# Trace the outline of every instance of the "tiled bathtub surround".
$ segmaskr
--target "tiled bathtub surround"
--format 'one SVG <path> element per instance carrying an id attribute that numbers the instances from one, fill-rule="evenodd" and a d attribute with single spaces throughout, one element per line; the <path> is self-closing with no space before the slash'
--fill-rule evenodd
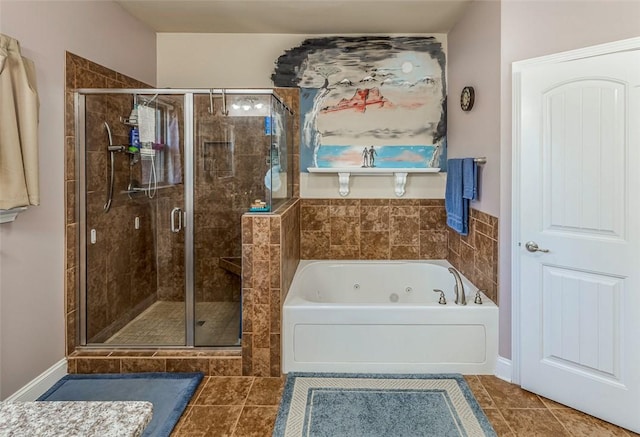
<path id="1" fill-rule="evenodd" d="M 281 328 L 280 320 L 282 306 L 300 258 L 300 236 L 299 201 L 295 199 L 282 206 L 276 214 L 270 215 L 247 214 L 243 216 L 242 223 L 243 257 L 243 301 L 242 374 L 260 376 L 280 376 L 281 372 L 280 360 L 281 352 L 280 338 Z"/>
<path id="2" fill-rule="evenodd" d="M 465 236 L 461 236 L 452 230 L 448 228 L 448 242 L 449 254 L 447 258 L 449 262 L 462 272 L 466 277 L 478 287 L 486 290 L 487 296 L 497 303 L 498 297 L 498 219 L 486 213 L 471 209 L 470 213 L 469 234 Z"/>
<path id="3" fill-rule="evenodd" d="M 301 259 L 426 259 L 447 258 L 448 252 L 444 204 L 443 200 L 391 199 L 355 199 L 351 200 L 339 199 L 301 199 Z"/>
<path id="4" fill-rule="evenodd" d="M 472 208 L 469 236 L 463 238 L 447 227 L 444 200 L 440 199 L 300 199 L 301 259 L 447 259 L 480 288 L 485 288 L 489 297 L 497 302 L 497 249 L 498 219 Z"/>

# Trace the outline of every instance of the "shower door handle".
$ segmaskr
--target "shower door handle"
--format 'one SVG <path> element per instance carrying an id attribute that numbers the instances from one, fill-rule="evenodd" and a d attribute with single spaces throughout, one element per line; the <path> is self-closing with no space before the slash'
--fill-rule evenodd
<path id="1" fill-rule="evenodd" d="M 170 219 L 171 217 L 171 230 L 173 233 L 177 233 L 181 231 L 183 227 L 183 216 L 181 208 L 177 207 L 176 207 L 172 209 Z M 177 221 L 176 218 L 176 214 L 177 216 Z"/>

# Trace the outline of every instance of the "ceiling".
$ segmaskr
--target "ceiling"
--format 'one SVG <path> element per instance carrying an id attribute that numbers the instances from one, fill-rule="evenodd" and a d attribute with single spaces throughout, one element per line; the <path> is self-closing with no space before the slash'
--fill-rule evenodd
<path id="1" fill-rule="evenodd" d="M 345 0 L 341 1 L 327 0 L 287 0 L 283 1 L 263 0 L 252 1 L 232 0 L 116 0 L 126 11 L 157 32 L 216 33 L 271 33 L 294 34 L 380 34 L 447 33 L 454 25 L 472 0 Z"/>

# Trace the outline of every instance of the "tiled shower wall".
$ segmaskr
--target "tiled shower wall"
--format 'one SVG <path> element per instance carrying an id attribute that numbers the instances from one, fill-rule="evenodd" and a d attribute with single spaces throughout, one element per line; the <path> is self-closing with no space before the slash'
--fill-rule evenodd
<path id="1" fill-rule="evenodd" d="M 75 133 L 73 95 L 73 88 L 147 88 L 148 86 L 97 64 L 72 54 L 67 54 L 67 77 L 65 119 L 66 123 L 65 173 L 66 189 L 66 272 L 65 291 L 66 307 L 68 372 L 73 373 L 100 373 L 166 371 L 172 372 L 189 371 L 201 371 L 209 375 L 270 374 L 280 375 L 280 320 L 281 306 L 300 258 L 299 233 L 299 207 L 295 199 L 282 206 L 275 214 L 252 217 L 269 219 L 270 225 L 265 231 L 275 258 L 269 258 L 269 308 L 259 307 L 255 313 L 250 299 L 246 301 L 251 310 L 244 309 L 243 313 L 252 315 L 248 326 L 256 322 L 259 343 L 255 344 L 255 365 L 253 356 L 254 344 L 251 338 L 252 328 L 243 343 L 248 346 L 241 352 L 245 354 L 244 361 L 240 350 L 164 350 L 160 349 L 132 350 L 106 348 L 76 351 L 78 326 L 78 262 L 76 200 Z M 161 231 L 156 236 L 158 262 L 165 266 L 180 265 L 175 259 L 183 260 L 183 241 L 169 241 Z M 165 202 L 169 207 L 173 200 L 169 190 L 158 195 L 149 216 L 154 218 L 159 229 L 169 228 L 165 220 L 169 215 L 161 213 Z M 278 93 L 289 107 L 297 113 L 298 103 L 298 89 L 277 89 Z M 169 293 L 176 288 L 162 280 L 158 286 L 159 297 L 168 300 L 183 298 Z M 293 139 L 293 162 L 294 175 L 298 172 L 299 140 L 297 134 Z M 121 108 L 117 105 L 110 109 L 109 117 L 126 116 L 131 108 Z M 107 232 L 129 237 L 116 222 Z M 114 143 L 126 143 L 126 130 L 117 133 Z M 95 207 L 102 207 L 105 198 L 96 195 Z M 144 211 L 127 211 L 122 217 L 141 215 Z M 106 171 L 106 162 L 95 163 L 96 170 Z M 293 182 L 294 195 L 298 196 L 299 188 L 296 177 Z M 176 271 L 166 276 L 179 278 L 184 272 Z M 122 261 L 130 259 L 132 255 L 119 252 Z M 95 154 L 97 159 L 105 160 L 106 153 Z M 112 121 L 113 127 L 119 129 L 124 126 Z M 113 248 L 129 246 L 115 243 Z M 298 117 L 294 117 L 294 124 L 298 124 Z M 164 283 L 170 288 L 164 291 Z M 107 285 L 101 291 L 109 290 Z M 146 250 L 152 255 L 154 250 Z M 133 206 L 139 202 L 130 202 Z"/>
<path id="2" fill-rule="evenodd" d="M 108 218 L 103 213 L 93 225 L 98 231 L 98 243 L 88 250 L 88 256 L 92 261 L 92 270 L 89 274 L 89 286 L 96 290 L 95 323 L 90 329 L 97 334 L 116 320 L 125 303 L 124 299 L 134 299 L 138 304 L 150 296 L 149 284 L 156 281 L 154 271 L 150 269 L 126 275 L 114 275 L 119 264 L 134 256 L 144 259 L 146 255 L 142 248 L 149 238 L 149 229 L 145 228 L 133 238 L 120 230 L 125 225 L 124 219 L 132 214 L 148 217 L 150 211 L 143 205 L 134 203 L 124 206 L 115 201 Z M 77 221 L 75 127 L 73 92 L 74 88 L 147 88 L 145 84 L 67 52 L 66 57 L 65 114 L 65 190 L 66 212 L 66 259 L 65 302 L 67 353 L 71 353 L 76 346 L 79 319 L 78 312 L 77 286 L 79 279 L 77 240 L 78 225 Z M 88 186 L 89 192 L 88 207 L 90 211 L 101 211 L 105 201 L 107 181 L 107 135 L 103 127 L 94 130 L 105 135 L 89 138 L 88 147 Z M 107 120 L 114 129 L 114 143 L 126 143 L 126 131 L 116 123 L 126 103 L 117 99 L 110 99 L 107 105 L 88 104 L 88 126 L 100 125 Z M 118 167 L 117 177 L 121 177 L 122 168 Z M 115 293 L 124 288 L 128 293 Z M 98 245 L 104 246 L 97 250 Z"/>
<path id="3" fill-rule="evenodd" d="M 194 189 L 195 297 L 197 302 L 209 301 L 240 301 L 240 277 L 219 266 L 221 258 L 240 258 L 242 249 L 241 236 L 241 217 L 254 199 L 264 197 L 263 177 L 267 170 L 266 158 L 270 150 L 270 137 L 265 135 L 263 117 L 227 117 L 216 111 L 213 115 L 209 113 L 209 95 L 195 95 L 194 100 L 194 132 L 195 174 Z"/>
<path id="4" fill-rule="evenodd" d="M 130 111 L 132 106 L 132 97 L 127 95 L 92 95 L 86 97 L 86 179 L 87 241 L 90 230 L 95 230 L 97 238 L 95 244 L 87 244 L 87 311 L 88 315 L 87 338 L 94 343 L 106 340 L 156 300 L 157 275 L 154 251 L 148 248 L 154 248 L 153 207 L 145 197 L 130 199 L 122 193 L 127 186 L 130 177 L 140 179 L 140 165 L 129 166 L 130 155 L 123 153 L 114 153 L 114 189 L 111 206 L 107 213 L 104 208 L 109 182 L 109 154 L 105 151 L 109 143 L 104 122 L 108 123 L 112 131 L 114 144 L 127 144 L 127 128 L 118 118 Z M 134 229 L 134 216 L 140 219 L 140 229 Z"/>
<path id="5" fill-rule="evenodd" d="M 469 236 L 462 237 L 447 227 L 444 200 L 440 199 L 300 199 L 301 259 L 373 259 L 377 260 L 392 259 L 447 259 L 476 285 L 487 290 L 487 295 L 497 303 L 498 227 L 497 218 L 471 208 Z"/>

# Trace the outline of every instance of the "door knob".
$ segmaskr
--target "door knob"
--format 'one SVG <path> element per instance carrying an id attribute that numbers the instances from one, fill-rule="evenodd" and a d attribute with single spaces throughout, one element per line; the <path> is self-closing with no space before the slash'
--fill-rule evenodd
<path id="1" fill-rule="evenodd" d="M 547 253 L 550 251 L 547 249 L 541 249 L 534 241 L 530 241 L 526 243 L 525 244 L 525 248 L 530 252 L 540 252 Z"/>

